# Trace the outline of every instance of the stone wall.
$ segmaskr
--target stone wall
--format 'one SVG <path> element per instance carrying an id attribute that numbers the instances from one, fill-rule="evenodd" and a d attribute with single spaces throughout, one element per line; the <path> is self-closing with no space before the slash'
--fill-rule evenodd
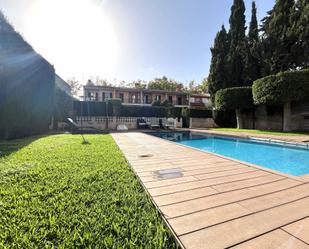
<path id="1" fill-rule="evenodd" d="M 129 130 L 133 129 L 137 129 L 137 119 L 141 119 L 137 117 L 111 117 L 107 118 L 103 116 L 101 117 L 98 116 L 94 117 L 86 116 L 82 116 L 84 117 L 76 117 L 76 122 L 80 125 L 84 126 L 85 127 L 93 127 L 97 129 L 104 130 L 116 130 L 118 125 L 125 125 Z M 147 122 L 149 122 L 152 124 L 159 124 L 159 120 L 162 119 L 163 124 L 167 122 L 167 118 L 147 117 L 146 118 L 142 118 Z M 173 119 L 177 128 L 181 128 L 182 126 L 182 120 L 174 119 Z"/>
<path id="2" fill-rule="evenodd" d="M 190 128 L 213 128 L 218 127 L 215 123 L 213 119 L 214 118 L 190 118 Z"/>

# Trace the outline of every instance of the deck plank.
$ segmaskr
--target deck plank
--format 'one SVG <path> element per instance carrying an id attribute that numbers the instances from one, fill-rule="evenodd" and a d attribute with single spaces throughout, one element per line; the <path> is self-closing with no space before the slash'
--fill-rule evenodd
<path id="1" fill-rule="evenodd" d="M 227 247 L 244 248 L 291 248 L 301 249 L 309 247 L 309 196 L 309 185 L 304 177 L 293 177 L 274 171 L 211 154 L 187 147 L 139 132 L 112 133 L 116 142 L 126 157 L 132 168 L 166 220 L 183 248 L 223 248 Z M 182 174 L 169 175 L 162 177 L 161 173 L 172 171 L 176 169 Z"/>

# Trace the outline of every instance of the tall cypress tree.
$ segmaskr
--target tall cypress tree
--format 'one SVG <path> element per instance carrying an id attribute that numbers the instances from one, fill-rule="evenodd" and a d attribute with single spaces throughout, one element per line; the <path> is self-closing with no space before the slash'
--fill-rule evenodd
<path id="1" fill-rule="evenodd" d="M 230 74 L 229 83 L 229 87 L 240 86 L 244 85 L 246 81 L 245 64 L 246 66 L 246 53 L 247 47 L 245 30 L 246 32 L 245 22 L 246 24 L 245 17 L 245 6 L 243 0 L 235 0 L 231 8 L 231 15 L 229 20 L 230 24 L 230 29 L 229 33 L 230 39 L 230 47 L 228 57 L 228 61 Z"/>
<path id="2" fill-rule="evenodd" d="M 289 31 L 289 35 L 294 41 L 291 51 L 292 51 L 294 65 L 295 69 L 297 67 L 305 68 L 309 67 L 309 10 L 309 0 L 299 0 L 295 2 L 295 6 L 292 10 L 291 19 L 290 17 L 291 26 Z"/>
<path id="3" fill-rule="evenodd" d="M 252 5 L 252 11 L 251 20 L 249 28 L 248 37 L 247 39 L 248 41 L 247 59 L 246 64 L 246 84 L 248 85 L 252 85 L 253 81 L 259 78 L 260 78 L 261 74 L 260 61 L 261 61 L 260 48 L 260 43 L 257 18 L 256 13 L 257 15 L 257 11 L 255 2 L 253 0 Z"/>
<path id="4" fill-rule="evenodd" d="M 262 29 L 263 33 L 263 56 L 265 60 L 266 64 L 264 66 L 264 75 L 273 74 L 278 72 L 287 70 L 293 67 L 293 57 L 291 51 L 292 47 L 294 43 L 293 38 L 289 35 L 289 31 L 291 27 L 290 19 L 294 5 L 294 0 L 276 0 L 275 4 L 272 10 L 268 12 L 268 16 L 263 19 Z"/>
<path id="5" fill-rule="evenodd" d="M 211 49 L 212 57 L 210 69 L 210 73 L 208 78 L 209 84 L 209 91 L 213 101 L 214 99 L 215 93 L 219 90 L 227 87 L 228 78 L 227 63 L 227 57 L 229 45 L 228 35 L 224 26 L 222 24 L 222 26 L 221 30 L 217 33 L 216 38 L 215 38 L 213 47 Z"/>

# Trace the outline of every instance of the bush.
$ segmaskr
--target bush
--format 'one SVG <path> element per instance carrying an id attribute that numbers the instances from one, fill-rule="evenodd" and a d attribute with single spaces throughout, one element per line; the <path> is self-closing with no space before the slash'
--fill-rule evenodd
<path id="1" fill-rule="evenodd" d="M 221 111 L 216 110 L 215 112 L 214 110 L 213 117 L 215 122 L 218 126 L 228 128 L 235 128 L 237 124 L 236 117 L 236 115 L 234 111 L 233 110 Z"/>
<path id="2" fill-rule="evenodd" d="M 287 102 L 298 101 L 302 101 L 309 97 L 309 70 L 302 70 L 300 71 L 294 71 L 282 72 L 275 75 L 272 75 L 256 80 L 253 85 L 253 98 L 255 104 L 267 104 L 274 105 L 283 104 Z"/>
<path id="3" fill-rule="evenodd" d="M 221 110 L 227 110 L 244 109 L 248 109 L 252 107 L 253 106 L 252 89 L 251 87 L 236 87 L 232 88 L 229 88 L 218 90 L 215 96 L 215 103 L 216 109 Z"/>
<path id="4" fill-rule="evenodd" d="M 156 106 L 157 107 L 161 106 L 161 101 L 159 100 L 155 100 L 152 102 L 152 106 Z"/>
<path id="5" fill-rule="evenodd" d="M 190 109 L 190 117 L 193 118 L 212 118 L 213 116 L 212 110 L 208 110 L 194 109 Z"/>
<path id="6" fill-rule="evenodd" d="M 54 124 L 57 124 L 57 122 L 61 122 L 66 121 L 67 118 L 71 117 L 73 110 L 73 102 L 74 98 L 65 92 L 61 90 L 56 88 L 55 92 L 54 107 Z"/>
<path id="7" fill-rule="evenodd" d="M 112 104 L 108 104 L 108 111 L 107 113 L 107 109 L 106 102 L 102 102 L 80 101 L 74 101 L 73 104 L 74 115 L 79 116 L 105 116 L 108 114 L 108 116 L 112 116 L 113 114 L 113 108 Z"/>
<path id="8" fill-rule="evenodd" d="M 167 115 L 167 108 L 163 107 L 151 106 L 130 106 L 122 105 L 121 109 L 120 116 L 125 117 L 166 117 Z"/>

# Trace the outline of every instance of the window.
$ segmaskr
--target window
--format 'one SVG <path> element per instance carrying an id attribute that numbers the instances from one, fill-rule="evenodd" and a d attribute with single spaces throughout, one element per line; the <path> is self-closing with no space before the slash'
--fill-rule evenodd
<path id="1" fill-rule="evenodd" d="M 119 97 L 121 100 L 121 102 L 124 102 L 124 93 L 119 93 Z"/>
<path id="2" fill-rule="evenodd" d="M 156 95 L 156 99 L 157 101 L 161 101 L 161 96 L 160 95 Z"/>
<path id="3" fill-rule="evenodd" d="M 110 98 L 113 98 L 113 94 L 114 93 L 110 92 Z"/>
<path id="4" fill-rule="evenodd" d="M 106 97 L 105 92 L 103 92 L 102 95 L 102 101 L 104 101 Z"/>
<path id="5" fill-rule="evenodd" d="M 149 95 L 145 95 L 144 98 L 144 102 L 145 104 L 149 104 Z"/>
<path id="6" fill-rule="evenodd" d="M 98 98 L 99 95 L 98 92 L 95 92 L 95 101 L 98 101 L 99 96 Z"/>
<path id="7" fill-rule="evenodd" d="M 177 99 L 177 103 L 178 105 L 182 105 L 182 97 L 178 97 Z"/>
<path id="8" fill-rule="evenodd" d="M 168 102 L 172 104 L 173 102 L 173 96 L 168 96 Z"/>

